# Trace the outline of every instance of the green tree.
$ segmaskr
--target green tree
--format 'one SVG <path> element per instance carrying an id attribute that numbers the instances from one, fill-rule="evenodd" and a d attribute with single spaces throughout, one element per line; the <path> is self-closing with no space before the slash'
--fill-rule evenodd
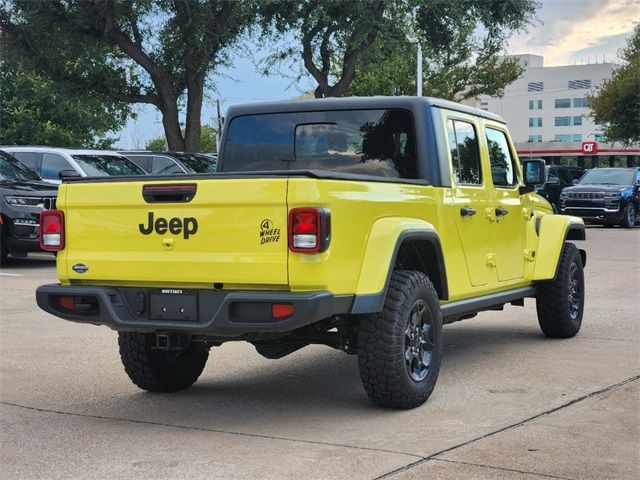
<path id="1" fill-rule="evenodd" d="M 355 79 L 347 91 L 348 95 L 414 95 L 416 91 L 416 52 L 418 41 L 423 49 L 423 92 L 428 95 L 457 101 L 476 97 L 481 94 L 496 96 L 502 95 L 504 87 L 514 81 L 521 75 L 523 68 L 515 58 L 504 58 L 505 45 L 510 34 L 525 27 L 539 5 L 535 1 L 521 0 L 475 2 L 466 0 L 435 1 L 415 0 L 415 9 L 396 9 L 393 21 L 388 23 L 384 32 L 365 53 L 358 65 Z"/>
<path id="2" fill-rule="evenodd" d="M 483 93 L 500 94 L 504 86 L 517 78 L 522 70 L 515 60 L 503 59 L 505 43 L 510 34 L 523 28 L 529 23 L 539 4 L 533 0 L 385 0 L 298 0 L 268 2 L 262 10 L 265 37 L 290 38 L 294 33 L 302 45 L 292 44 L 267 58 L 267 70 L 281 62 L 301 57 L 305 68 L 318 84 L 315 97 L 352 95 L 397 94 L 411 94 L 415 92 L 415 42 L 420 41 L 424 51 L 425 91 L 430 94 L 452 99 L 469 98 Z"/>
<path id="3" fill-rule="evenodd" d="M 302 60 L 305 68 L 318 85 L 314 92 L 315 98 L 338 96 L 343 96 L 355 75 L 357 61 L 362 54 L 374 41 L 380 30 L 380 25 L 384 20 L 385 0 L 268 0 L 261 5 L 261 9 L 264 37 L 287 41 L 292 35 L 300 39 L 301 45 L 289 43 L 287 47 L 278 51 L 266 59 L 266 72 L 283 62 Z"/>
<path id="4" fill-rule="evenodd" d="M 81 147 L 110 148 L 116 139 L 106 136 L 109 132 L 118 130 L 123 127 L 130 112 L 129 106 L 92 92 L 71 92 L 42 75 L 35 73 L 27 67 L 22 67 L 3 57 L 0 61 L 0 144 L 33 144 L 66 147 Z"/>
<path id="5" fill-rule="evenodd" d="M 151 151 L 157 152 L 160 151 L 164 151 L 166 146 L 166 141 L 164 137 L 158 137 L 151 140 L 149 140 L 145 146 L 145 149 Z"/>
<path id="6" fill-rule="evenodd" d="M 591 104 L 592 116 L 596 122 L 603 124 L 603 132 L 608 141 L 620 142 L 626 145 L 634 143 L 640 143 L 640 25 L 636 27 L 625 48 L 620 51 L 621 65 L 614 73 L 611 79 L 605 81 L 602 85 L 590 99 Z"/>
<path id="7" fill-rule="evenodd" d="M 189 151 L 198 152 L 216 152 L 216 140 L 217 130 L 208 125 L 203 125 L 201 129 L 201 134 L 197 149 Z M 159 137 L 151 140 L 146 144 L 145 149 L 152 151 L 161 151 L 165 150 L 165 137 Z"/>
<path id="8" fill-rule="evenodd" d="M 49 0 L 45 2 L 26 0 L 5 0 L 0 8 L 0 25 L 4 47 L 32 60 L 38 71 L 71 89 L 97 92 L 129 104 L 151 104 L 160 110 L 167 143 L 172 150 L 195 150 L 200 138 L 202 103 L 208 76 L 214 69 L 228 60 L 228 52 L 252 23 L 255 14 L 253 0 Z M 181 106 L 186 109 L 185 130 L 181 131 L 179 117 Z"/>

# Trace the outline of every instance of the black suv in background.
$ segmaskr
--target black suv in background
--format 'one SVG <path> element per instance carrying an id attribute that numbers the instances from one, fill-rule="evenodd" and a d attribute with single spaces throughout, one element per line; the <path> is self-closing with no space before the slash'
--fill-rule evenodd
<path id="1" fill-rule="evenodd" d="M 148 173 L 158 175 L 184 174 L 205 173 L 215 173 L 217 166 L 217 155 L 215 154 L 172 152 L 128 151 L 117 152 L 126 157 Z"/>
<path id="2" fill-rule="evenodd" d="M 5 266 L 8 254 L 22 258 L 29 252 L 40 250 L 39 241 L 39 216 L 42 209 L 54 209 L 57 192 L 57 186 L 42 181 L 37 174 L 19 162 L 9 154 L 0 149 L 0 266 Z"/>
<path id="3" fill-rule="evenodd" d="M 582 217 L 586 221 L 611 226 L 617 224 L 627 228 L 633 228 L 637 221 L 640 208 L 640 168 L 596 168 L 589 171 L 582 177 L 577 185 L 563 189 L 560 195 L 559 208 L 560 213 Z"/>
<path id="4" fill-rule="evenodd" d="M 566 166 L 552 165 L 546 167 L 546 182 L 535 191 L 549 201 L 558 212 L 559 206 L 559 200 L 561 192 L 564 188 L 574 185 L 583 176 L 585 169 L 581 167 L 573 166 Z"/>

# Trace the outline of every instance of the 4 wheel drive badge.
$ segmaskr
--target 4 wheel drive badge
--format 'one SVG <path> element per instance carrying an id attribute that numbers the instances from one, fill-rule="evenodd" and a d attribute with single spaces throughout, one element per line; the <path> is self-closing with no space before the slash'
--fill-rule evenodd
<path id="1" fill-rule="evenodd" d="M 269 219 L 263 219 L 260 224 L 260 245 L 277 242 L 280 240 L 280 228 L 274 228 L 273 222 Z"/>
<path id="2" fill-rule="evenodd" d="M 82 263 L 77 263 L 73 265 L 72 268 L 75 272 L 81 274 L 87 272 L 89 268 L 86 264 Z"/>

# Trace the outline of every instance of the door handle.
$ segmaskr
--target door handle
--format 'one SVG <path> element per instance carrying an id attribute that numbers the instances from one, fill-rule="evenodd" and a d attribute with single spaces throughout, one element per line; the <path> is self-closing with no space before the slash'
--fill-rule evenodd
<path id="1" fill-rule="evenodd" d="M 472 216 L 476 214 L 476 210 L 472 208 L 468 207 L 462 207 L 460 210 L 460 215 L 464 217 L 465 216 Z"/>
<path id="2" fill-rule="evenodd" d="M 505 209 L 501 207 L 497 207 L 496 209 L 495 207 L 495 213 L 497 217 L 506 215 L 509 213 L 508 210 Z"/>

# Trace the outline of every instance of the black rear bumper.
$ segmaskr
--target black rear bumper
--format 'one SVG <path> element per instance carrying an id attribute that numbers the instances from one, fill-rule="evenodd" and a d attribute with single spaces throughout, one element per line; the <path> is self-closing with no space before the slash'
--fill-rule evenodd
<path id="1" fill-rule="evenodd" d="M 41 309 L 58 317 L 75 322 L 106 326 L 119 331 L 160 332 L 177 332 L 216 337 L 236 337 L 246 334 L 288 332 L 338 314 L 349 313 L 353 300 L 353 296 L 335 296 L 326 291 L 297 293 L 268 291 L 166 290 L 174 293 L 161 295 L 169 310 L 173 304 L 180 304 L 182 294 L 193 294 L 197 300 L 196 318 L 185 320 L 151 318 L 151 295 L 160 293 L 160 289 L 77 286 L 65 286 L 57 284 L 39 286 L 36 292 L 36 300 Z M 289 304 L 293 306 L 293 313 L 283 318 L 272 318 L 272 304 Z M 62 296 L 75 298 L 75 308 L 71 310 L 61 307 L 57 299 Z"/>

